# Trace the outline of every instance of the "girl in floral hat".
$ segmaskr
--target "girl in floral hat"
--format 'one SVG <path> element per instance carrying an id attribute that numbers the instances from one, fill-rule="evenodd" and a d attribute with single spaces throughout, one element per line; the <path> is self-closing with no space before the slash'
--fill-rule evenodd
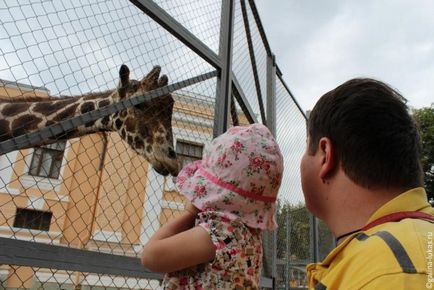
<path id="1" fill-rule="evenodd" d="M 258 289 L 262 263 L 262 246 L 261 231 L 278 227 L 275 221 L 275 205 L 283 171 L 283 160 L 279 147 L 269 130 L 259 123 L 247 126 L 230 128 L 227 132 L 214 139 L 204 151 L 203 158 L 184 167 L 177 177 L 176 186 L 188 201 L 185 206 L 185 211 L 161 227 L 150 239 L 143 249 L 142 264 L 153 272 L 166 272 L 163 283 L 164 289 Z"/>

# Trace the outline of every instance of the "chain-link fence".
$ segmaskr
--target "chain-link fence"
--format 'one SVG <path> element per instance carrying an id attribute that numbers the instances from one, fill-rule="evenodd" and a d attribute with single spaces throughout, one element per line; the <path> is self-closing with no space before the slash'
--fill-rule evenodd
<path id="1" fill-rule="evenodd" d="M 319 248 L 322 257 L 331 244 L 323 242 L 329 235 L 325 230 L 313 230 L 311 217 L 305 208 L 301 191 L 298 165 L 305 146 L 306 118 L 282 79 L 267 41 L 254 2 L 248 1 L 213 0 L 165 1 L 134 0 L 128 1 L 105 0 L 57 1 L 0 1 L 0 164 L 0 289 L 159 289 L 162 276 L 143 269 L 138 259 L 143 245 L 162 224 L 183 210 L 183 197 L 177 193 L 172 177 L 182 165 L 201 158 L 203 147 L 229 126 L 257 122 L 265 123 L 276 135 L 285 159 L 285 173 L 279 200 L 278 217 L 279 231 L 264 234 L 264 268 L 260 284 L 265 288 L 295 288 L 305 286 L 305 264 L 314 259 Z M 168 74 L 169 84 L 165 78 L 160 74 Z"/>

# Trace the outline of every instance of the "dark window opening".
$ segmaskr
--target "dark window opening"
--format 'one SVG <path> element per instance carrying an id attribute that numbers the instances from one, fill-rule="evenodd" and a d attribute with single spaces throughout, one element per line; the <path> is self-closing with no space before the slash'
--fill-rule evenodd
<path id="1" fill-rule="evenodd" d="M 65 149 L 65 141 L 51 144 L 38 147 L 35 147 L 30 166 L 29 173 L 31 175 L 51 178 L 58 179 L 60 174 L 61 167 Z"/>
<path id="2" fill-rule="evenodd" d="M 43 211 L 30 209 L 17 208 L 14 222 L 13 227 L 30 229 L 48 231 L 50 226 L 52 216 L 52 212 Z"/>
<path id="3" fill-rule="evenodd" d="M 183 167 L 188 164 L 197 160 L 198 160 L 202 159 L 203 149 L 203 145 L 185 141 L 177 140 L 176 148 L 176 152 L 179 159 Z"/>

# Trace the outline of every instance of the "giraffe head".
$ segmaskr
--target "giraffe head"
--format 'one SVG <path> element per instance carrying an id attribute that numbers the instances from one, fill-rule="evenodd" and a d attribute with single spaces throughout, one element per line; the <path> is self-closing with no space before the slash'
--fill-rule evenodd
<path id="1" fill-rule="evenodd" d="M 110 122 L 113 130 L 117 131 L 120 135 L 136 152 L 144 157 L 154 168 L 158 173 L 165 176 L 169 174 L 175 176 L 179 173 L 180 168 L 175 151 L 173 147 L 173 137 L 171 124 L 174 101 L 170 93 L 121 111 L 113 115 Z M 119 71 L 119 84 L 113 95 L 113 100 L 116 101 L 141 95 L 147 92 L 167 85 L 168 79 L 166 75 L 160 76 L 161 67 L 156 66 L 141 80 L 133 80 L 129 78 L 130 73 L 129 69 L 126 65 L 122 65 Z"/>

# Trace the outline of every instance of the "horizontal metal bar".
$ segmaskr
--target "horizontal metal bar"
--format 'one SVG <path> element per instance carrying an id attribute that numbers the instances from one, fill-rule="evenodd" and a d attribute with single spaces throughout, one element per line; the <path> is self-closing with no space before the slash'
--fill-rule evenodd
<path id="1" fill-rule="evenodd" d="M 222 64 L 220 59 L 217 54 L 212 51 L 211 49 L 195 36 L 180 23 L 160 7 L 151 0 L 130 0 L 130 1 L 169 32 L 200 56 L 217 69 L 221 69 Z"/>
<path id="2" fill-rule="evenodd" d="M 46 140 L 50 139 L 72 130 L 77 127 L 104 117 L 114 113 L 153 99 L 180 89 L 217 76 L 218 75 L 217 71 L 213 71 L 189 79 L 150 91 L 140 96 L 129 99 L 125 99 L 119 102 L 83 114 L 40 129 L 36 131 L 18 136 L 0 143 L 0 155 L 5 154 L 12 151 L 31 147 L 39 144 Z"/>
<path id="3" fill-rule="evenodd" d="M 27 241 L 5 238 L 0 238 L 0 264 L 6 265 L 27 266 L 31 267 L 51 269 L 108 275 L 129 277 L 143 279 L 162 280 L 164 274 L 152 272 L 142 266 L 139 258 L 104 253 L 78 249 Z M 261 287 L 272 288 L 272 279 L 263 276 L 259 279 Z"/>
<path id="4" fill-rule="evenodd" d="M 6 238 L 0 238 L 0 264 L 24 266 L 81 272 L 140 278 L 161 280 L 163 276 L 158 273 L 153 273 L 142 266 L 139 259 L 135 257 L 122 256 L 85 250 L 70 248 L 62 246 L 52 245 Z"/>

